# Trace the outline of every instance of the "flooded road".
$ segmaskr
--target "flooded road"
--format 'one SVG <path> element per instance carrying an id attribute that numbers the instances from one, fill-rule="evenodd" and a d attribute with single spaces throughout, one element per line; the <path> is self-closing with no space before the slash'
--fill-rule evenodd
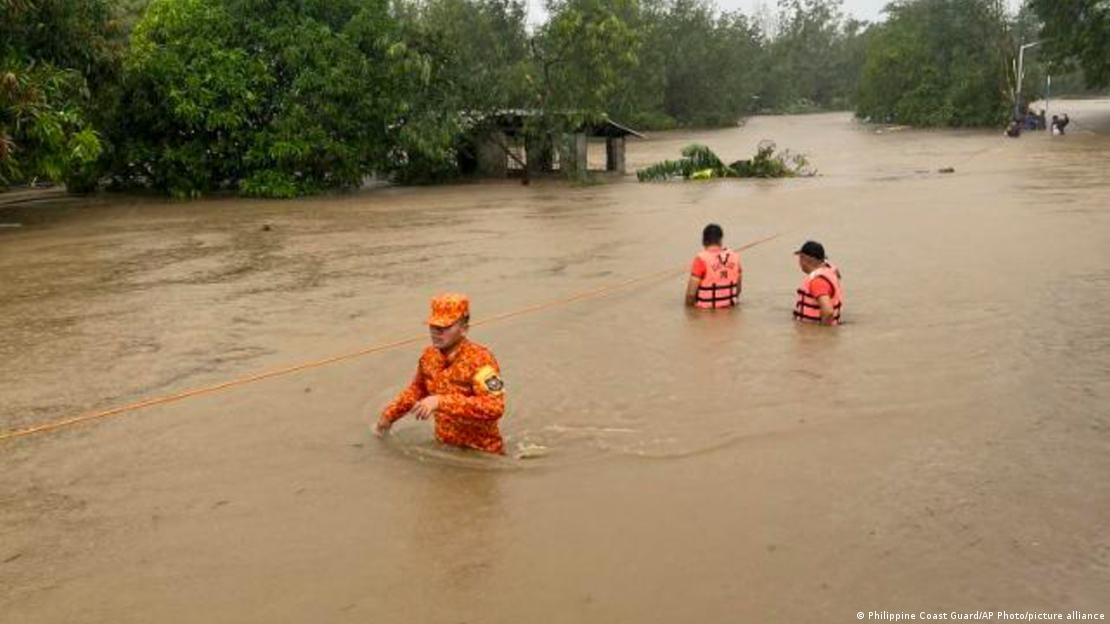
<path id="1" fill-rule="evenodd" d="M 0 430 L 7 431 L 422 334 L 427 299 L 443 289 L 469 292 L 475 321 L 689 264 L 706 222 L 719 222 L 732 246 L 778 235 L 744 253 L 744 305 L 734 313 L 692 314 L 681 307 L 685 276 L 645 283 L 473 328 L 471 338 L 495 350 L 507 387 L 506 446 L 543 445 L 544 458 L 491 460 L 436 447 L 428 424 L 402 421 L 387 441 L 371 437 L 368 424 L 411 376 L 421 345 L 412 345 L 44 434 L 0 442 L 0 617 L 3 622 L 853 622 L 858 611 L 1110 611 L 1110 314 L 1110 101 L 1065 103 L 1075 122 L 1065 138 L 1036 133 L 1005 141 L 999 132 L 884 130 L 858 125 L 846 114 L 756 118 L 732 130 L 654 134 L 629 146 L 629 173 L 703 141 L 727 161 L 749 156 L 762 138 L 807 155 L 821 175 L 810 179 L 651 184 L 624 181 L 576 188 L 554 181 L 390 189 L 288 202 L 215 199 L 190 203 L 111 197 L 1 208 L 0 255 Z M 807 238 L 820 240 L 845 274 L 845 326 L 835 330 L 797 326 L 790 319 L 799 273 L 792 251 Z"/>

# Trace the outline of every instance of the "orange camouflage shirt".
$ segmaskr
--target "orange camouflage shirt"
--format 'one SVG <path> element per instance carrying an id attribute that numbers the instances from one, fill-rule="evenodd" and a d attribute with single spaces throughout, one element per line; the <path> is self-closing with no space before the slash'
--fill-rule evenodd
<path id="1" fill-rule="evenodd" d="M 431 395 L 438 395 L 440 399 L 435 415 L 435 436 L 443 443 L 494 453 L 503 453 L 503 441 L 497 424 L 504 411 L 504 394 L 497 361 L 487 348 L 464 339 L 451 355 L 450 361 L 434 346 L 427 347 L 422 354 L 414 379 L 383 411 L 382 416 L 391 423 L 397 421 L 410 411 L 419 400 Z"/>

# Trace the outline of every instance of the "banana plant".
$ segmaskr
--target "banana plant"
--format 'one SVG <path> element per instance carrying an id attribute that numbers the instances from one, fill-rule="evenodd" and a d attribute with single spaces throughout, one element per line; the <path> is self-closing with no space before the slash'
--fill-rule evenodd
<path id="1" fill-rule="evenodd" d="M 692 144 L 685 147 L 682 151 L 683 158 L 676 160 L 667 160 L 637 171 L 637 179 L 642 182 L 664 181 L 674 178 L 682 177 L 687 180 L 704 180 L 718 178 L 778 178 L 817 175 L 803 154 L 791 154 L 788 150 L 777 154 L 775 142 L 763 141 L 758 146 L 756 155 L 752 159 L 735 161 L 727 166 L 710 148 L 700 144 Z"/>

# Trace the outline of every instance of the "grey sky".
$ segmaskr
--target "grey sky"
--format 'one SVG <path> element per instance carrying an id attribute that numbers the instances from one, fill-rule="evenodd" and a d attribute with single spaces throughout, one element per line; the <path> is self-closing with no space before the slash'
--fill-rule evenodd
<path id="1" fill-rule="evenodd" d="M 844 0 L 843 9 L 846 14 L 852 15 L 859 19 L 870 21 L 878 21 L 881 17 L 882 8 L 888 4 L 891 0 Z M 751 15 L 757 6 L 762 4 L 773 10 L 777 5 L 777 0 L 718 0 L 717 4 L 723 9 L 730 10 L 738 9 L 747 14 Z M 1021 0 L 1007 0 L 1007 3 L 1013 11 L 1020 5 Z"/>
<path id="2" fill-rule="evenodd" d="M 890 0 L 846 0 L 843 4 L 844 12 L 862 20 L 875 21 L 879 19 L 881 10 Z M 757 7 L 761 4 L 774 11 L 778 2 L 774 0 L 721 0 L 716 3 L 724 10 L 733 10 L 738 9 L 749 15 L 753 15 Z"/>
<path id="3" fill-rule="evenodd" d="M 891 0 L 844 0 L 843 5 L 844 12 L 862 20 L 877 21 L 881 18 L 881 9 Z M 724 10 L 734 10 L 738 9 L 748 15 L 754 15 L 759 5 L 763 5 L 767 7 L 773 12 L 777 5 L 777 0 L 716 0 L 717 6 Z M 533 23 L 541 22 L 546 18 L 542 8 L 542 0 L 529 0 L 529 21 Z M 1020 4 L 1021 0 L 1007 0 L 1011 9 L 1015 10 Z"/>

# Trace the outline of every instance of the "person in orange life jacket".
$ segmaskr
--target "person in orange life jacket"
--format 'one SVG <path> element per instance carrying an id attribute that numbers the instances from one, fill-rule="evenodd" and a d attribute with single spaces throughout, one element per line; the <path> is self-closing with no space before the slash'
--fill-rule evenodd
<path id="1" fill-rule="evenodd" d="M 702 309 L 730 308 L 737 305 L 742 288 L 742 269 L 738 253 L 723 246 L 723 230 L 718 224 L 709 224 L 704 228 L 702 239 L 704 249 L 694 258 L 685 296 L 686 305 Z"/>
<path id="2" fill-rule="evenodd" d="M 505 408 L 504 389 L 497 361 L 488 349 L 466 339 L 469 323 L 469 301 L 464 294 L 444 294 L 434 298 L 431 303 L 431 315 L 427 321 L 432 344 L 423 351 L 413 381 L 382 412 L 375 429 L 378 436 L 387 432 L 395 422 L 410 412 L 419 420 L 435 418 L 435 437 L 442 443 L 499 454 L 503 453 L 503 441 L 497 424 Z"/>
<path id="3" fill-rule="evenodd" d="M 794 314 L 795 319 L 806 322 L 815 322 L 824 325 L 836 325 L 840 323 L 843 297 L 841 283 L 841 275 L 839 269 L 827 260 L 824 248 L 819 242 L 807 241 L 795 254 L 798 258 L 799 266 L 806 275 L 798 291 Z"/>

